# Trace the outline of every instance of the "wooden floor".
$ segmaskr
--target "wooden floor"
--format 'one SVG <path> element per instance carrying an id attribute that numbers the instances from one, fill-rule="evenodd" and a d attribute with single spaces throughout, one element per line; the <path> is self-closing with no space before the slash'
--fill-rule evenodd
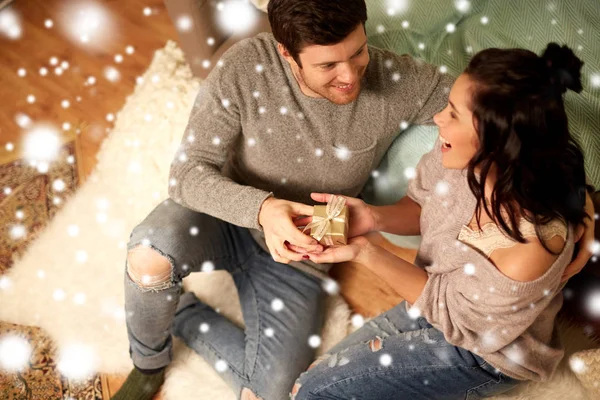
<path id="1" fill-rule="evenodd" d="M 82 159 L 78 160 L 82 174 L 87 177 L 95 164 L 95 156 L 112 123 L 106 116 L 116 113 L 123 105 L 127 96 L 133 92 L 137 77 L 147 69 L 155 50 L 163 47 L 167 40 L 177 40 L 177 33 L 169 18 L 162 0 L 92 1 L 82 0 L 17 0 L 1 11 L 15 14 L 20 21 L 22 36 L 14 41 L 0 34 L 0 86 L 2 94 L 2 105 L 0 109 L 0 162 L 18 158 L 25 131 L 17 124 L 17 117 L 23 113 L 34 123 L 50 123 L 67 136 L 77 134 Z M 107 68 L 114 68 L 121 77 L 114 82 L 106 78 Z M 58 76 L 56 70 L 65 60 L 69 65 Z M 5 143 L 12 143 L 16 148 L 10 152 L 6 150 Z M 134 47 L 132 55 L 125 52 L 128 46 Z M 152 12 L 150 16 L 143 15 L 147 6 Z M 81 36 L 87 32 L 87 43 L 82 42 Z M 35 103 L 27 102 L 30 95 L 35 96 Z M 52 21 L 52 28 L 46 28 L 46 20 Z M 23 68 L 26 74 L 23 78 L 17 72 Z M 120 63 L 114 59 L 118 55 L 123 56 Z M 40 74 L 41 68 L 46 68 L 47 75 Z M 68 108 L 62 107 L 65 100 L 69 102 Z M 90 4 L 97 4 L 96 8 L 91 8 Z"/>
<path id="2" fill-rule="evenodd" d="M 67 0 L 19 0 L 6 7 L 20 18 L 22 34 L 21 39 L 13 40 L 0 35 L 0 87 L 2 91 L 2 106 L 0 110 L 0 164 L 21 158 L 22 142 L 27 132 L 17 124 L 19 114 L 27 115 L 34 123 L 50 123 L 63 133 L 64 140 L 76 139 L 79 148 L 78 161 L 82 180 L 89 175 L 95 164 L 95 155 L 112 124 L 109 115 L 117 112 L 134 89 L 136 77 L 142 74 L 149 65 L 155 50 L 163 47 L 167 40 L 177 40 L 177 35 L 161 0 L 149 0 L 105 1 L 97 3 L 106 17 L 89 36 L 87 43 L 82 43 L 80 35 L 73 36 L 68 32 L 79 25 L 76 20 L 81 11 L 93 16 L 94 10 L 77 8 L 90 2 Z M 399 303 L 401 299 L 389 286 L 360 265 L 342 264 L 333 269 L 332 276 L 339 282 L 342 294 L 354 310 L 366 317 L 374 316 Z M 415 252 L 396 248 L 375 234 L 374 241 L 410 261 L 414 260 Z M 124 377 L 104 377 L 103 384 L 107 397 L 119 387 Z M 106 78 L 105 70 L 112 67 L 119 72 L 120 77 L 116 82 Z M 54 69 L 67 61 L 68 65 L 59 76 Z M 125 51 L 131 45 L 135 51 L 130 55 Z M 148 17 L 143 13 L 148 6 L 152 12 Z M 54 23 L 50 29 L 45 26 L 47 19 Z M 28 95 L 36 96 L 33 103 L 28 102 Z M 6 148 L 8 142 L 15 148 L 10 152 Z M 25 76 L 19 76 L 19 69 L 25 69 Z M 117 55 L 122 55 L 122 63 L 115 60 Z M 41 68 L 48 69 L 45 76 L 40 73 Z M 63 107 L 63 100 L 69 101 L 69 107 Z M 91 85 L 90 77 L 96 78 Z M 58 58 L 55 66 L 53 57 Z"/>

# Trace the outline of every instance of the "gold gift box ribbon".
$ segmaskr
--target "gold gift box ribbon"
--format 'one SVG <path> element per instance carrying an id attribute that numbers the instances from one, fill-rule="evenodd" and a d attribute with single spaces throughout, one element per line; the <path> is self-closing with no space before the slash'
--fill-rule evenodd
<path id="1" fill-rule="evenodd" d="M 348 225 L 348 209 L 346 205 L 346 198 L 334 195 L 326 205 L 318 205 L 313 207 L 313 212 L 312 221 L 303 229 L 303 233 L 310 228 L 311 232 L 310 235 L 324 245 L 328 246 L 339 245 L 343 245 L 347 244 Z"/>

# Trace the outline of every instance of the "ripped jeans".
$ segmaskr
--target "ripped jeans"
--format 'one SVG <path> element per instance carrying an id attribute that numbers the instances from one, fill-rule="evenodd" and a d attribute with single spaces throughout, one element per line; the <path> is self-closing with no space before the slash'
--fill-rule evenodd
<path id="1" fill-rule="evenodd" d="M 140 246 L 147 246 L 167 258 L 171 266 L 170 274 L 160 273 L 161 280 L 147 279 L 152 285 L 138 285 L 145 277 L 136 276 L 136 282 L 125 272 L 125 307 L 131 359 L 138 368 L 153 369 L 167 366 L 172 359 L 172 333 L 181 339 L 217 370 L 239 398 L 244 387 L 248 388 L 257 396 L 265 400 L 286 400 L 295 380 L 314 358 L 314 349 L 309 346 L 309 336 L 320 334 L 322 322 L 322 303 L 325 296 L 320 279 L 288 265 L 277 262 L 259 246 L 246 229 L 186 208 L 170 200 L 164 200 L 132 232 L 128 246 L 129 251 Z M 183 278 L 190 273 L 212 270 L 226 270 L 231 274 L 239 295 L 245 327 L 241 329 L 190 293 L 180 294 L 180 286 Z"/>
<path id="2" fill-rule="evenodd" d="M 441 332 L 433 327 L 422 317 L 413 320 L 406 311 L 405 301 L 392 309 L 378 316 L 347 337 L 318 359 L 297 380 L 291 395 L 291 400 L 359 400 L 432 400 L 477 399 L 505 392 L 523 382 L 507 376 L 497 370 L 476 354 L 448 343 Z"/>

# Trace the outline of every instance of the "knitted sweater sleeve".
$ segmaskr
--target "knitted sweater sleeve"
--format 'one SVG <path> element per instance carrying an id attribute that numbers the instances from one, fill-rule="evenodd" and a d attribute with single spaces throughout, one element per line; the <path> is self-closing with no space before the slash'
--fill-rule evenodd
<path id="1" fill-rule="evenodd" d="M 222 59 L 227 67 L 216 67 L 202 85 L 196 99 L 180 146 L 171 165 L 169 195 L 173 200 L 186 207 L 218 218 L 239 226 L 262 230 L 258 220 L 258 216 L 262 202 L 273 194 L 251 186 L 240 184 L 225 176 L 222 172 L 227 159 L 235 151 L 236 143 L 242 139 L 242 125 L 240 112 L 242 97 L 236 81 L 241 75 L 236 68 L 235 60 L 243 58 L 235 52 L 243 51 L 240 45 L 232 47 Z"/>

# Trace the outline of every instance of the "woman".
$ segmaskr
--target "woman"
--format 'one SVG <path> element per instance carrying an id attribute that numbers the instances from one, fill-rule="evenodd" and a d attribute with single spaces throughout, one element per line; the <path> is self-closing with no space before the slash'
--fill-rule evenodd
<path id="1" fill-rule="evenodd" d="M 581 227 L 589 217 L 583 209 L 586 185 L 582 152 L 570 137 L 562 96 L 567 89 L 581 92 L 580 61 L 569 48 L 551 43 L 541 57 L 525 49 L 487 49 L 475 55 L 450 92 L 448 106 L 433 118 L 441 135 L 433 150 L 422 158 L 406 196 L 393 206 L 372 207 L 357 199 L 347 198 L 351 216 L 351 236 L 373 230 L 405 235 L 422 234 L 422 242 L 414 265 L 400 259 L 361 236 L 352 237 L 347 246 L 330 248 L 319 254 L 307 254 L 316 263 L 353 260 L 365 265 L 389 283 L 406 301 L 369 322 L 319 359 L 298 380 L 291 394 L 294 399 L 472 399 L 501 393 L 527 380 L 549 380 L 563 355 L 554 319 L 562 304 L 563 273 L 571 260 Z M 331 195 L 312 194 L 315 201 L 328 201 Z"/>

